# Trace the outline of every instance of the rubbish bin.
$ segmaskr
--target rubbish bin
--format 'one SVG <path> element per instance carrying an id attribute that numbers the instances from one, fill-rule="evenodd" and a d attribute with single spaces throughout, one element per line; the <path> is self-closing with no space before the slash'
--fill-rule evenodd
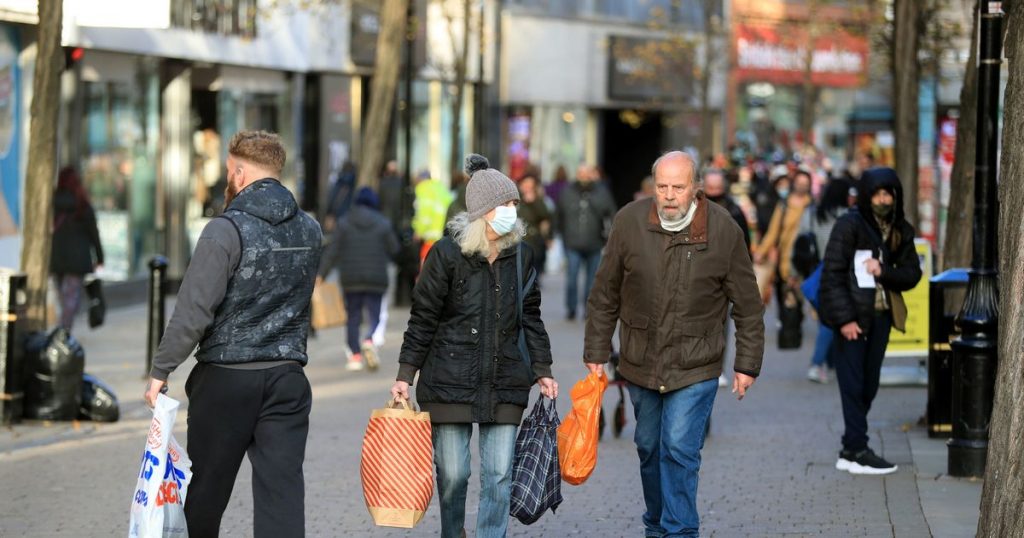
<path id="1" fill-rule="evenodd" d="M 968 280 L 968 268 L 953 268 L 930 278 L 929 348 L 928 357 L 928 394 L 926 418 L 929 437 L 948 438 L 952 431 L 953 355 L 950 342 L 960 333 L 954 322 L 962 306 Z"/>
<path id="2" fill-rule="evenodd" d="M 0 413 L 4 426 L 20 422 L 23 414 L 24 396 L 24 356 L 22 342 L 22 329 L 26 305 L 26 275 L 0 268 Z"/>

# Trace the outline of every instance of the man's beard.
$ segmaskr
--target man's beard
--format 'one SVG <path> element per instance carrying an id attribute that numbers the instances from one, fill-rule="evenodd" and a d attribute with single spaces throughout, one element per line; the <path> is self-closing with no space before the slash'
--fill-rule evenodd
<path id="1" fill-rule="evenodd" d="M 238 194 L 238 191 L 234 184 L 230 177 L 225 188 L 224 198 L 225 198 L 224 206 L 224 210 L 228 209 L 232 202 Z"/>
<path id="2" fill-rule="evenodd" d="M 679 207 L 671 210 L 667 210 L 663 208 L 658 208 L 657 212 L 660 219 L 666 222 L 670 223 L 674 223 L 682 221 L 685 217 L 686 213 L 682 211 Z M 671 217 L 668 213 L 668 211 L 674 211 L 675 215 Z"/>

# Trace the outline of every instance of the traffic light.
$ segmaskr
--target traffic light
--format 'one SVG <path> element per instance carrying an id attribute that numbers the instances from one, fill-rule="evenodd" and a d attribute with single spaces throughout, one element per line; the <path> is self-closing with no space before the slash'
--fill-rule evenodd
<path id="1" fill-rule="evenodd" d="M 65 70 L 69 70 L 73 69 L 75 65 L 83 59 L 84 55 L 84 49 L 81 47 L 63 47 L 65 62 Z"/>

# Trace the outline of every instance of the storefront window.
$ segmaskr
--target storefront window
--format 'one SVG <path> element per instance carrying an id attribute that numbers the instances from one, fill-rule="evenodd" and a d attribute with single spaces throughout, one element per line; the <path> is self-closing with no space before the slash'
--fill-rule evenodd
<path id="1" fill-rule="evenodd" d="M 201 232 L 210 219 L 223 212 L 225 190 L 227 182 L 225 165 L 229 140 L 239 131 L 248 129 L 280 132 L 280 96 L 266 93 L 248 93 L 243 91 L 227 90 L 217 92 L 205 90 L 194 90 L 192 94 L 193 132 L 192 136 L 191 185 L 191 196 L 186 210 L 190 248 L 194 249 Z"/>
<path id="2" fill-rule="evenodd" d="M 155 63 L 145 60 L 138 60 L 135 79 L 87 81 L 82 83 L 83 101 L 82 141 L 79 165 L 84 182 L 94 206 L 106 263 L 99 273 L 101 277 L 110 280 L 125 280 L 135 276 L 144 265 L 143 261 L 157 251 L 155 223 L 156 189 L 156 174 L 159 127 L 158 99 L 159 92 Z M 127 58 L 122 61 L 133 63 L 137 60 Z"/>
<path id="3" fill-rule="evenodd" d="M 564 166 L 572 174 L 577 166 L 585 160 L 585 154 L 588 113 L 587 108 L 580 106 L 535 106 L 532 110 L 530 123 L 529 156 L 531 164 L 540 166 L 544 182 L 550 181 L 558 166 Z"/>

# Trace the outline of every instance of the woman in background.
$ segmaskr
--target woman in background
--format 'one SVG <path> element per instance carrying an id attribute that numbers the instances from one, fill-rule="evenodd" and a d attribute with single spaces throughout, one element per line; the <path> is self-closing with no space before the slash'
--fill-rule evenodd
<path id="1" fill-rule="evenodd" d="M 74 318 L 80 306 L 84 289 L 84 277 L 101 267 L 103 263 L 103 250 L 100 242 L 95 213 L 76 170 L 66 166 L 60 171 L 53 201 L 54 209 L 52 248 L 50 264 L 50 271 L 55 280 L 60 300 L 60 326 L 70 332 Z"/>

